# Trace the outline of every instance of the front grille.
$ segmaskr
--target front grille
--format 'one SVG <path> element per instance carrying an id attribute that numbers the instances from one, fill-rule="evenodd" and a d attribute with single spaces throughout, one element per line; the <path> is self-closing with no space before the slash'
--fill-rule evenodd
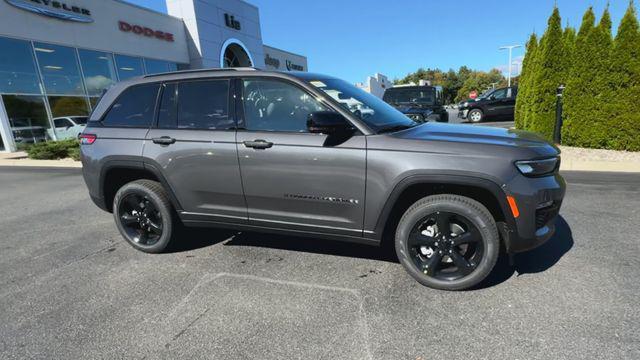
<path id="1" fill-rule="evenodd" d="M 543 208 L 536 210 L 536 229 L 539 229 L 545 226 L 557 216 L 559 212 L 560 204 L 558 203 L 553 203 L 553 204 Z"/>

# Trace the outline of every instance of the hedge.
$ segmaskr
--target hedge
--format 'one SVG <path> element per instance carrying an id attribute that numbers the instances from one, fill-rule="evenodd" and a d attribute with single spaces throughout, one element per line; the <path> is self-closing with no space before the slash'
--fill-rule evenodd
<path id="1" fill-rule="evenodd" d="M 80 152 L 78 139 L 69 139 L 68 140 L 54 141 L 50 141 L 33 144 L 26 149 L 27 154 L 30 159 L 48 160 L 68 158 L 71 158 L 75 160 L 80 160 Z"/>

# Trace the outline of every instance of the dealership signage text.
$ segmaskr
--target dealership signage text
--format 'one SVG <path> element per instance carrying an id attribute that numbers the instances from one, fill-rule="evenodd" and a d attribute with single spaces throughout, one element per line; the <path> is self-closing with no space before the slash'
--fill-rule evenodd
<path id="1" fill-rule="evenodd" d="M 59 19 L 64 20 L 88 23 L 93 21 L 90 10 L 78 6 L 55 0 L 4 0 L 9 4 L 24 10 Z"/>
<path id="2" fill-rule="evenodd" d="M 137 25 L 131 24 L 127 22 L 123 21 L 119 21 L 119 29 L 124 32 L 130 32 L 142 36 L 155 38 L 171 42 L 175 41 L 174 40 L 174 34 L 166 32 L 152 29 L 148 27 Z"/>

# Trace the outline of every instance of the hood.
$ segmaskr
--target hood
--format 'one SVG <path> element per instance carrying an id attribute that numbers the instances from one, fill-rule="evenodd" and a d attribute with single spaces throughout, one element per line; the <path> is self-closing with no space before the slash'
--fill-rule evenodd
<path id="1" fill-rule="evenodd" d="M 555 156 L 559 153 L 559 149 L 535 133 L 519 130 L 514 130 L 501 128 L 469 125 L 435 123 L 430 122 L 402 131 L 393 134 L 394 137 L 410 140 L 421 140 L 442 141 L 458 143 L 493 145 L 534 150 L 536 156 L 542 157 L 549 156 Z"/>

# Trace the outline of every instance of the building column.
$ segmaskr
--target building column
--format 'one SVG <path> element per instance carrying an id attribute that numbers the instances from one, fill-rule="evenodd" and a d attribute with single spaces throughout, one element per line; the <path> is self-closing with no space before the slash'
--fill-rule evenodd
<path id="1" fill-rule="evenodd" d="M 4 152 L 13 152 L 17 151 L 16 145 L 13 138 L 9 121 L 8 116 L 5 109 L 3 100 L 0 94 L 0 136 L 4 145 Z"/>

